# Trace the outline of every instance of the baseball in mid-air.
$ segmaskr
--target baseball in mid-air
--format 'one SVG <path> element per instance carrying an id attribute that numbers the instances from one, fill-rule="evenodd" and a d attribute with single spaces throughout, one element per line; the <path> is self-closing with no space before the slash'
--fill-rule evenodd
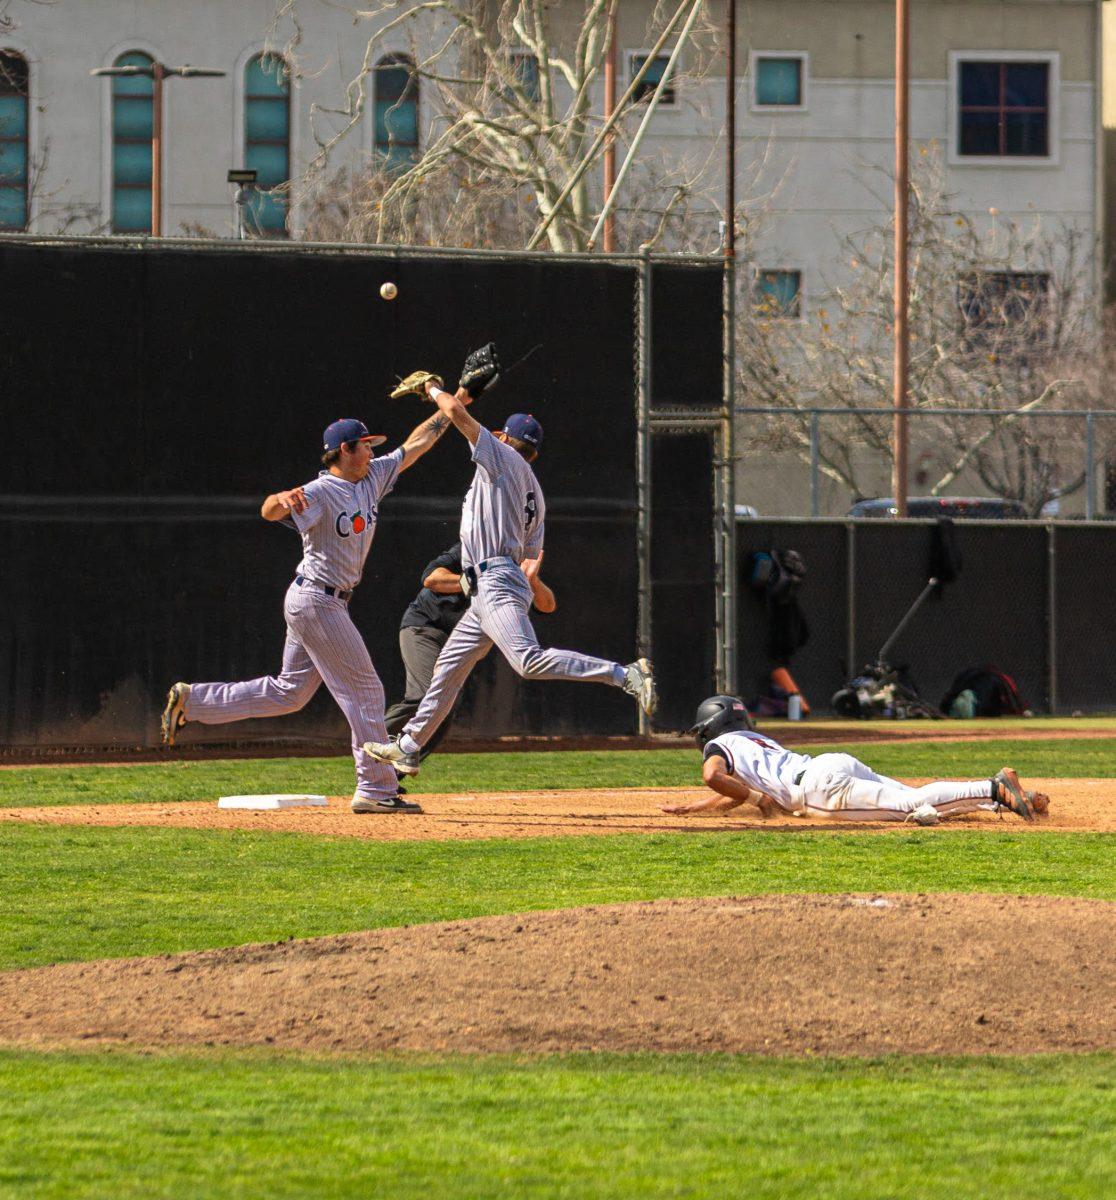
<path id="1" fill-rule="evenodd" d="M 395 283 L 389 281 L 382 284 L 380 288 L 380 294 L 383 299 L 389 301 L 395 299 L 398 293 L 398 289 Z"/>

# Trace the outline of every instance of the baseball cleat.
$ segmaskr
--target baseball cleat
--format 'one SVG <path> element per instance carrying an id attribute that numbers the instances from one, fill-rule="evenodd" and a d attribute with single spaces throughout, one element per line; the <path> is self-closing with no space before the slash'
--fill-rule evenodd
<path id="1" fill-rule="evenodd" d="M 1007 766 L 992 778 L 992 799 L 999 807 L 1008 809 L 1027 821 L 1033 821 L 1035 816 L 1035 807 L 1023 790 L 1015 770 Z"/>
<path id="2" fill-rule="evenodd" d="M 635 698 L 648 717 L 653 715 L 657 707 L 658 697 L 650 659 L 642 658 L 627 666 L 623 690 Z"/>
<path id="3" fill-rule="evenodd" d="M 1025 790 L 1025 797 L 1030 801 L 1036 815 L 1046 816 L 1049 812 L 1050 800 L 1049 796 L 1045 793 L 1029 790 Z"/>
<path id="4" fill-rule="evenodd" d="M 941 822 L 941 815 L 934 806 L 928 803 L 924 803 L 910 812 L 907 816 L 906 821 L 912 821 L 921 826 L 934 826 Z"/>
<path id="5" fill-rule="evenodd" d="M 419 804 L 405 799 L 399 795 L 377 798 L 366 797 L 356 794 L 353 798 L 351 804 L 351 811 L 356 814 L 371 813 L 420 813 L 424 812 Z"/>
<path id="6" fill-rule="evenodd" d="M 190 693 L 190 685 L 183 682 L 178 682 L 171 687 L 168 693 L 166 705 L 161 718 L 161 730 L 163 743 L 168 746 L 174 746 L 177 731 L 186 723 L 184 708 Z"/>
<path id="7" fill-rule="evenodd" d="M 420 758 L 418 753 L 409 754 L 402 750 L 397 736 L 385 743 L 367 742 L 363 744 L 364 751 L 375 760 L 390 765 L 395 769 L 397 776 L 416 775 L 420 768 Z"/>

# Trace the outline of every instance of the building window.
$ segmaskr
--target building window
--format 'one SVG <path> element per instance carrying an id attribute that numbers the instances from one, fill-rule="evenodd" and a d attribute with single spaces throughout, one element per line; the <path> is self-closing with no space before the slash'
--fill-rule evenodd
<path id="1" fill-rule="evenodd" d="M 285 61 L 277 55 L 261 54 L 250 60 L 245 68 L 245 166 L 258 172 L 255 193 L 248 207 L 249 228 L 260 235 L 268 237 L 284 237 L 287 233 L 287 198 L 272 190 L 286 183 L 290 177 L 290 88 L 289 73 Z"/>
<path id="2" fill-rule="evenodd" d="M 958 64 L 958 154 L 964 156 L 993 157 L 1048 157 L 1050 153 L 1049 119 L 1050 115 L 1050 62 L 974 61 L 961 60 Z"/>
<path id="3" fill-rule="evenodd" d="M 804 106 L 804 55 L 762 55 L 753 55 L 753 77 L 754 81 L 753 106 L 772 108 L 800 108 Z"/>
<path id="4" fill-rule="evenodd" d="M 656 55 L 647 72 L 634 92 L 632 98 L 634 104 L 645 100 L 649 101 L 664 76 L 669 60 L 669 55 Z M 634 79 L 650 57 L 645 53 L 632 53 L 629 60 L 629 79 Z M 664 87 L 659 103 L 659 107 L 676 105 L 675 89 L 672 83 Z"/>
<path id="5" fill-rule="evenodd" d="M 29 75 L 27 62 L 15 53 L 0 51 L 0 230 L 24 230 L 28 222 L 28 202 L 29 168 L 28 160 L 29 90 Z"/>
<path id="6" fill-rule="evenodd" d="M 152 197 L 153 78 L 148 75 L 112 77 L 112 105 L 113 161 L 111 227 L 113 232 L 146 233 L 151 231 Z M 120 55 L 113 65 L 151 68 L 153 61 L 147 54 L 135 51 Z"/>
<path id="7" fill-rule="evenodd" d="M 511 73 L 528 99 L 533 103 L 537 103 L 541 96 L 538 59 L 534 54 L 528 51 L 516 51 L 509 54 L 509 62 Z"/>
<path id="8" fill-rule="evenodd" d="M 756 317 L 764 319 L 798 319 L 801 315 L 801 290 L 802 274 L 800 270 L 777 269 L 762 269 L 757 272 L 753 292 L 753 312 Z"/>
<path id="9" fill-rule="evenodd" d="M 374 152 L 383 169 L 390 173 L 401 173 L 419 160 L 419 82 L 412 59 L 401 55 L 390 55 L 380 60 L 375 71 L 375 109 Z"/>
<path id="10" fill-rule="evenodd" d="M 995 353 L 1004 358 L 1023 358 L 1041 346 L 1047 334 L 1047 299 L 1051 278 L 1044 272 L 1004 271 L 982 271 L 969 273 L 958 282 L 958 301 L 965 331 L 965 341 L 971 350 Z"/>

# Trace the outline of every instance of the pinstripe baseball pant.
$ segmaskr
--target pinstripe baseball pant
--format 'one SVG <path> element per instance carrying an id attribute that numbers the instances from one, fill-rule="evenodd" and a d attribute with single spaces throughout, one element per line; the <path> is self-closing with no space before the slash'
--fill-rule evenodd
<path id="1" fill-rule="evenodd" d="M 826 753 L 814 757 L 799 783 L 801 806 L 809 810 L 818 810 L 837 815 L 847 820 L 905 820 L 910 813 L 925 804 L 932 805 L 943 816 L 967 812 L 990 805 L 992 785 L 989 779 L 970 781 L 940 781 L 914 787 L 877 773 L 854 757 L 840 753 Z"/>
<path id="2" fill-rule="evenodd" d="M 624 665 L 572 651 L 540 647 L 529 617 L 533 593 L 519 566 L 509 559 L 483 573 L 469 609 L 460 620 L 439 655 L 432 680 L 419 709 L 403 731 L 419 747 L 424 746 L 453 707 L 459 693 L 474 666 L 495 644 L 516 672 L 523 678 L 580 680 L 622 686 L 626 675 Z"/>
<path id="3" fill-rule="evenodd" d="M 358 794 L 372 798 L 395 795 L 399 789 L 393 769 L 370 758 L 362 748 L 365 741 L 386 739 L 383 688 L 364 642 L 351 619 L 346 603 L 314 586 L 301 587 L 293 582 L 285 595 L 284 611 L 287 631 L 280 674 L 234 683 L 192 683 L 184 711 L 187 720 L 208 724 L 221 724 L 248 718 L 275 717 L 304 708 L 323 681 L 350 724 Z"/>

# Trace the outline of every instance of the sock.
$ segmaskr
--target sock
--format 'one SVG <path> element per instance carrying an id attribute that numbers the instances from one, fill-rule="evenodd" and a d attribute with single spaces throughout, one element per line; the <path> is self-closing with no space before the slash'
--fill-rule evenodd
<path id="1" fill-rule="evenodd" d="M 615 686 L 619 687 L 623 687 L 626 681 L 627 673 L 627 668 L 620 664 L 613 665 L 613 672 L 612 676 Z"/>
<path id="2" fill-rule="evenodd" d="M 409 734 L 403 733 L 399 740 L 400 748 L 407 754 L 417 754 L 422 749 Z"/>

